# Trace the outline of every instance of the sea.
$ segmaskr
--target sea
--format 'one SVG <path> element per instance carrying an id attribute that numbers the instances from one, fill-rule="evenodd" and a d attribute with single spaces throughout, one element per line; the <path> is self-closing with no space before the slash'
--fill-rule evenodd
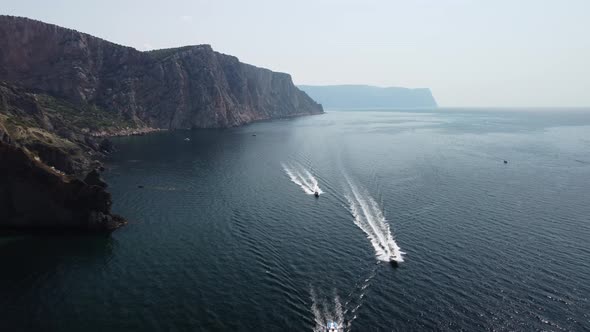
<path id="1" fill-rule="evenodd" d="M 104 176 L 114 199 L 113 211 L 125 217 L 130 223 L 109 236 L 55 235 L 13 236 L 0 238 L 0 326 L 3 331 L 322 331 L 333 321 L 344 331 L 590 331 L 590 109 L 440 109 L 426 110 L 332 110 L 320 115 L 256 123 L 237 128 L 165 132 L 113 139 L 117 149 L 106 162 Z"/>

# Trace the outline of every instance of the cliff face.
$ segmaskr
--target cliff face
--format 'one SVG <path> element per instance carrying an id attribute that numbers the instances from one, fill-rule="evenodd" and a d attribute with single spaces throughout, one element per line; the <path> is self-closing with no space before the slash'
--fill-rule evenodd
<path id="1" fill-rule="evenodd" d="M 0 142 L 0 208 L 0 228 L 20 230 L 26 229 L 45 230 L 70 229 L 83 231 L 102 232 L 110 232 L 126 223 L 121 217 L 110 214 L 111 202 L 111 197 L 98 182 L 91 184 L 80 180 L 67 178 L 49 168 L 44 164 L 36 160 L 29 154 L 21 148 Z"/>
<path id="2" fill-rule="evenodd" d="M 67 103 L 43 94 L 37 94 L 0 82 L 0 229 L 27 230 L 48 230 L 65 229 L 96 232 L 109 232 L 126 223 L 122 218 L 110 213 L 111 197 L 96 171 L 90 172 L 83 181 L 64 174 L 76 174 L 80 177 L 86 169 L 100 165 L 96 159 L 102 155 L 101 150 L 104 143 L 85 134 L 75 125 L 82 119 L 91 125 L 97 120 L 88 109 L 71 109 Z M 99 120 L 106 116 L 100 112 Z"/>
<path id="3" fill-rule="evenodd" d="M 73 102 L 96 106 L 107 111 L 115 112 L 139 127 L 151 127 L 171 129 L 186 128 L 204 128 L 236 126 L 257 120 L 322 113 L 322 107 L 293 85 L 289 74 L 279 73 L 241 63 L 237 58 L 215 52 L 207 45 L 144 52 L 111 43 L 83 33 L 24 18 L 0 16 L 0 79 L 27 88 L 45 92 L 51 95 Z"/>
<path id="4" fill-rule="evenodd" d="M 49 166 L 54 166 L 57 170 L 70 174 L 81 174 L 89 169 L 98 165 L 105 149 L 101 148 L 101 140 L 89 136 L 87 132 L 107 128 L 119 129 L 112 124 L 119 124 L 126 122 L 115 114 L 94 108 L 72 104 L 60 99 L 52 97 L 46 94 L 34 93 L 11 85 L 5 82 L 0 82 L 0 141 L 27 149 Z"/>
<path id="5" fill-rule="evenodd" d="M 300 88 L 326 107 L 341 108 L 436 108 L 437 104 L 430 90 L 426 88 L 412 89 L 397 87 L 384 88 L 364 85 L 344 85 L 322 86 L 306 86 L 302 85 Z"/>
<path id="6" fill-rule="evenodd" d="M 259 120 L 322 113 L 322 107 L 294 86 L 289 75 L 241 63 L 237 58 L 215 52 L 206 45 L 142 52 L 72 30 L 24 18 L 0 16 L 0 228 L 28 229 L 63 228 L 93 231 L 110 231 L 124 224 L 124 219 L 110 213 L 111 198 L 96 169 L 84 177 L 85 173 L 100 166 L 99 159 L 113 148 L 110 142 L 97 136 L 143 133 L 163 129 L 231 127 Z"/>

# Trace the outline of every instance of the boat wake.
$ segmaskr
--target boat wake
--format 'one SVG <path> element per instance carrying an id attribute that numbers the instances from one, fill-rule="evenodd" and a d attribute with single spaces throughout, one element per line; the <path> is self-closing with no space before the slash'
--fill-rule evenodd
<path id="1" fill-rule="evenodd" d="M 396 243 L 394 239 L 388 223 L 383 213 L 375 199 L 365 190 L 360 191 L 357 186 L 347 178 L 350 191 L 345 196 L 349 204 L 350 211 L 354 219 L 355 224 L 366 233 L 367 237 L 374 248 L 377 259 L 387 262 L 400 263 L 404 261 L 402 255 L 405 254 Z"/>
<path id="2" fill-rule="evenodd" d="M 332 299 L 328 300 L 324 298 L 320 299 L 316 291 L 311 287 L 310 293 L 312 304 L 311 310 L 313 311 L 315 326 L 313 330 L 315 332 L 325 332 L 328 323 L 335 322 L 339 328 L 338 331 L 343 331 L 344 323 L 344 310 L 336 290 L 333 291 Z"/>
<path id="3" fill-rule="evenodd" d="M 285 172 L 289 177 L 291 181 L 299 186 L 306 194 L 310 195 L 314 195 L 316 191 L 320 194 L 324 193 L 320 188 L 317 180 L 310 171 L 300 165 L 291 165 L 283 163 L 282 166 Z"/>

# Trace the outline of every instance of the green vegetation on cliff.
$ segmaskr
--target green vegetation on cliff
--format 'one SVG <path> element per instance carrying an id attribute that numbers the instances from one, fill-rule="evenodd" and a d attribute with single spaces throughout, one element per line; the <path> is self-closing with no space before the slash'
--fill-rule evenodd
<path id="1" fill-rule="evenodd" d="M 77 104 L 72 103 L 65 100 L 56 98 L 46 94 L 40 94 L 35 96 L 39 104 L 50 118 L 55 122 L 59 122 L 63 125 L 73 130 L 79 130 L 90 133 L 102 130 L 129 127 L 135 127 L 136 125 L 121 115 L 109 110 L 103 109 L 95 105 L 90 105 L 81 103 Z"/>
<path id="2" fill-rule="evenodd" d="M 125 127 L 132 127 L 132 123 L 116 113 L 106 111 L 92 105 L 76 104 L 45 94 L 33 93 L 0 81 L 0 128 L 1 136 L 9 138 L 11 143 L 23 148 L 48 165 L 68 174 L 82 173 L 98 163 L 97 159 L 101 157 L 100 143 L 90 135 L 99 131 L 115 131 Z"/>

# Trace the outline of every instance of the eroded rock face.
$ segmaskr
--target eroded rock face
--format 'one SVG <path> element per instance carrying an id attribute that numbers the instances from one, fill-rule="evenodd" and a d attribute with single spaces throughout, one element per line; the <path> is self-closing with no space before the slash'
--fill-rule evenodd
<path id="1" fill-rule="evenodd" d="M 174 49 L 141 52 L 129 47 L 120 46 L 86 34 L 33 20 L 0 15 L 0 79 L 15 83 L 24 87 L 43 91 L 79 102 L 98 105 L 103 108 L 119 112 L 139 126 L 168 129 L 225 127 L 236 126 L 257 120 L 322 113 L 322 107 L 293 85 L 291 77 L 287 74 L 274 72 L 242 63 L 234 57 L 215 52 L 208 45 L 190 46 Z"/>
<path id="2" fill-rule="evenodd" d="M 6 129 L 3 124 L 4 123 L 0 123 L 0 143 L 3 143 L 10 144 L 12 140 L 11 139 Z"/>
<path id="3" fill-rule="evenodd" d="M 91 185 L 98 186 L 102 188 L 107 188 L 107 183 L 101 179 L 100 174 L 95 168 L 94 170 L 90 171 L 85 178 L 84 181 L 86 184 Z"/>
<path id="4" fill-rule="evenodd" d="M 44 163 L 68 174 L 78 174 L 85 173 L 91 166 L 95 158 L 100 157 L 101 152 L 99 148 L 98 139 L 84 135 L 81 130 L 63 119 L 68 113 L 61 114 L 45 107 L 39 101 L 41 96 L 0 81 L 0 141 L 25 148 L 35 153 Z M 67 112 L 76 112 L 75 109 L 68 109 Z"/>
<path id="5" fill-rule="evenodd" d="M 89 184 L 77 179 L 69 179 L 53 171 L 43 164 L 33 159 L 21 148 L 0 142 L 0 199 L 0 229 L 32 230 L 52 230 L 65 229 L 95 232 L 111 232 L 126 223 L 124 219 L 116 215 L 111 214 L 111 196 L 99 182 Z M 95 176 L 91 175 L 92 179 L 96 181 Z"/>

